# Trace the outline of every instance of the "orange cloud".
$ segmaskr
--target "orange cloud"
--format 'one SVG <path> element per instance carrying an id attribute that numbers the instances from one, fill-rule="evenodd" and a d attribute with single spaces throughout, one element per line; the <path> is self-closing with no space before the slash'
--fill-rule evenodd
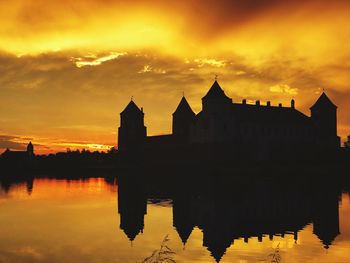
<path id="1" fill-rule="evenodd" d="M 37 1 L 14 0 L 9 3 L 0 3 L 0 51 L 0 96 L 4 102 L 0 106 L 0 134 L 37 138 L 38 144 L 45 144 L 52 151 L 61 150 L 63 146 L 56 142 L 62 142 L 81 147 L 88 145 L 102 145 L 100 149 L 116 144 L 116 133 L 120 112 L 132 95 L 139 105 L 144 107 L 146 114 L 146 123 L 150 134 L 163 134 L 171 131 L 171 115 L 184 91 L 196 113 L 201 109 L 201 100 L 216 75 L 228 95 L 236 102 L 244 98 L 254 101 L 258 99 L 275 103 L 289 104 L 291 97 L 295 98 L 297 107 L 308 115 L 310 106 L 317 98 L 317 93 L 324 89 L 339 107 L 339 133 L 343 137 L 350 133 L 350 121 L 347 115 L 350 96 L 350 62 L 350 52 L 346 45 L 350 41 L 348 17 L 350 3 L 343 1 L 308 0 L 304 1 L 249 0 L 245 1 L 179 1 L 151 1 L 140 0 L 129 2 L 106 0 L 73 1 L 69 0 Z M 38 138 L 46 138 L 43 143 Z M 82 146 L 73 144 L 78 141 Z"/>

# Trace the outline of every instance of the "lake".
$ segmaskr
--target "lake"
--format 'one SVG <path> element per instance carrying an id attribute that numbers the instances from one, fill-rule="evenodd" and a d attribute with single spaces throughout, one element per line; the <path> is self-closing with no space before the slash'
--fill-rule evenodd
<path id="1" fill-rule="evenodd" d="M 173 187 L 168 191 L 157 185 L 136 183 L 132 180 L 106 180 L 102 178 L 93 178 L 81 180 L 49 179 L 40 178 L 12 184 L 3 183 L 0 192 L 0 262 L 142 262 L 161 246 L 163 240 L 167 236 L 165 243 L 174 254 L 168 254 L 177 262 L 271 262 L 275 256 L 282 262 L 350 262 L 350 200 L 349 193 L 337 184 L 292 183 L 250 182 L 248 187 L 244 187 L 244 183 L 236 183 L 230 188 L 221 187 L 219 192 L 214 183 L 202 185 L 198 182 L 190 187 Z"/>

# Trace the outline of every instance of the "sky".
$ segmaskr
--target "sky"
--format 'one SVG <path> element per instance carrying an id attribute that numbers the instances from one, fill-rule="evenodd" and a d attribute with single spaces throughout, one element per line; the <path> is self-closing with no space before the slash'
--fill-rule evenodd
<path id="1" fill-rule="evenodd" d="M 184 93 L 196 114 L 201 110 L 201 100 L 212 84 L 216 75 L 221 86 L 234 102 L 260 100 L 263 104 L 270 99 L 273 105 L 280 103 L 287 106 L 293 97 L 296 101 L 296 108 L 310 116 L 309 108 L 324 90 L 338 107 L 338 132 L 343 141 L 350 132 L 350 66 L 350 1 L 300 0 L 220 0 L 152 1 L 74 0 L 14 0 L 0 2 L 0 153 L 8 147 L 14 150 L 22 150 L 30 140 L 35 144 L 35 153 L 51 153 L 73 149 L 105 150 L 117 145 L 117 129 L 119 125 L 119 114 L 133 97 L 136 104 L 144 109 L 148 135 L 166 134 L 171 132 L 172 114 Z"/>

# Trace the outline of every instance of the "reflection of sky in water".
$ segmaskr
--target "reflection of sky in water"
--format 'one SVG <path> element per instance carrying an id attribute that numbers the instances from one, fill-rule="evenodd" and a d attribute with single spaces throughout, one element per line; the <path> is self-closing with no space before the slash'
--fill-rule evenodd
<path id="1" fill-rule="evenodd" d="M 176 253 L 175 258 L 177 262 L 215 262 L 207 248 L 203 246 L 203 233 L 198 227 L 194 228 L 184 246 L 173 225 L 172 200 L 149 199 L 147 203 L 147 213 L 144 218 L 144 230 L 131 242 L 120 228 L 120 217 L 118 209 L 117 187 L 106 183 L 103 179 L 90 179 L 86 181 L 72 181 L 39 179 L 34 181 L 34 187 L 32 192 L 29 196 L 26 185 L 12 186 L 7 194 L 1 189 L 0 196 L 0 262 L 140 262 L 158 248 L 165 235 L 169 234 L 170 241 L 169 245 Z M 268 260 L 268 255 L 273 252 L 277 245 L 281 249 L 282 262 L 350 262 L 350 256 L 348 252 L 350 248 L 350 200 L 348 194 L 343 194 L 339 210 L 340 233 L 328 250 L 324 249 L 322 243 L 313 232 L 313 224 L 306 225 L 303 230 L 298 233 L 298 241 L 294 240 L 293 232 L 282 237 L 274 236 L 272 241 L 265 235 L 260 243 L 257 237 L 249 238 L 247 244 L 243 238 L 235 239 L 220 262 L 258 262 L 262 260 Z"/>

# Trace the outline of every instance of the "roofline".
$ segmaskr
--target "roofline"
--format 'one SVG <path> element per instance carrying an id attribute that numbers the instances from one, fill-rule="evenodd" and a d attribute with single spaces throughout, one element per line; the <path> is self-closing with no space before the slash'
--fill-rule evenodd
<path id="1" fill-rule="evenodd" d="M 328 97 L 326 93 L 323 91 L 322 93 L 316 101 L 309 109 L 311 110 L 315 107 L 316 107 L 318 102 L 322 96 L 325 96 L 328 100 L 330 103 L 330 105 L 337 109 L 338 107 L 338 106 L 334 104 L 332 100 Z"/>

